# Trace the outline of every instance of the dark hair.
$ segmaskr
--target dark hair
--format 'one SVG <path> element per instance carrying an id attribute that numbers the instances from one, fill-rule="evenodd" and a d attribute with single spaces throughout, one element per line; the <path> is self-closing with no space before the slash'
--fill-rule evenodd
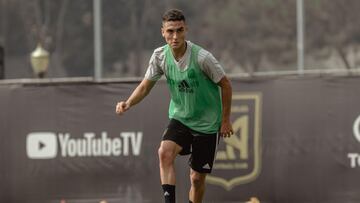
<path id="1" fill-rule="evenodd" d="M 177 9 L 171 9 L 167 11 L 163 14 L 162 18 L 163 22 L 170 21 L 184 21 L 185 23 L 185 17 L 182 11 Z"/>

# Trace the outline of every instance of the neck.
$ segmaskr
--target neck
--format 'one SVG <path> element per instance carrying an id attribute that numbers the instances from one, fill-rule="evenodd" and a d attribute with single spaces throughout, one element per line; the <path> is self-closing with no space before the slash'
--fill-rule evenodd
<path id="1" fill-rule="evenodd" d="M 179 49 L 172 49 L 172 52 L 175 59 L 177 61 L 181 59 L 185 53 L 186 52 L 187 44 L 185 41 L 183 46 L 178 48 Z"/>

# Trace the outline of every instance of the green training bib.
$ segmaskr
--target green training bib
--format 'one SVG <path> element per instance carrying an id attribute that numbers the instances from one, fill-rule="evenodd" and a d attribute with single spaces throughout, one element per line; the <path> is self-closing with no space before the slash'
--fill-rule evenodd
<path id="1" fill-rule="evenodd" d="M 193 130 L 203 133 L 209 134 L 218 132 L 221 124 L 222 107 L 219 86 L 209 79 L 201 70 L 197 60 L 199 51 L 202 48 L 194 44 L 191 46 L 191 54 L 189 63 L 187 69 L 181 70 L 176 64 L 170 47 L 166 45 L 164 50 L 165 52 L 167 73 L 166 74 L 167 82 L 171 95 L 171 99 L 169 109 L 169 118 L 173 118 L 181 122 Z"/>

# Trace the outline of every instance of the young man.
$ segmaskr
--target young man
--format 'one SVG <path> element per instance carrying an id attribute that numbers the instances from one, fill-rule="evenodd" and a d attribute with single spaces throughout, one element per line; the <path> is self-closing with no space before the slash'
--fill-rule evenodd
<path id="1" fill-rule="evenodd" d="M 171 100 L 169 110 L 169 115 L 170 121 L 168 127 L 165 131 L 158 151 L 160 166 L 160 174 L 162 186 L 164 193 L 165 203 L 175 203 L 175 179 L 174 160 L 178 154 L 183 155 L 191 154 L 189 161 L 190 171 L 191 188 L 189 194 L 189 202 L 194 203 L 201 203 L 204 195 L 206 174 L 211 172 L 216 151 L 217 139 L 218 132 L 223 137 L 230 137 L 233 133 L 229 117 L 230 113 L 232 94 L 232 90 L 231 85 L 218 61 L 207 51 L 185 39 L 187 32 L 187 28 L 184 15 L 180 10 L 173 9 L 168 11 L 163 15 L 161 32 L 167 44 L 155 50 L 150 60 L 145 77 L 127 100 L 117 103 L 116 109 L 116 113 L 120 115 L 139 102 L 148 94 L 156 82 L 164 74 L 166 77 L 171 96 Z"/>

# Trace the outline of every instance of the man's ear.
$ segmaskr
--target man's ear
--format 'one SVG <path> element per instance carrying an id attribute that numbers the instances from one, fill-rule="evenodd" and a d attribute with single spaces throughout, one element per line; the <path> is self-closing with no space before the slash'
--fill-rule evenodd
<path id="1" fill-rule="evenodd" d="M 164 29 L 165 28 L 161 27 L 161 33 L 164 38 Z"/>

